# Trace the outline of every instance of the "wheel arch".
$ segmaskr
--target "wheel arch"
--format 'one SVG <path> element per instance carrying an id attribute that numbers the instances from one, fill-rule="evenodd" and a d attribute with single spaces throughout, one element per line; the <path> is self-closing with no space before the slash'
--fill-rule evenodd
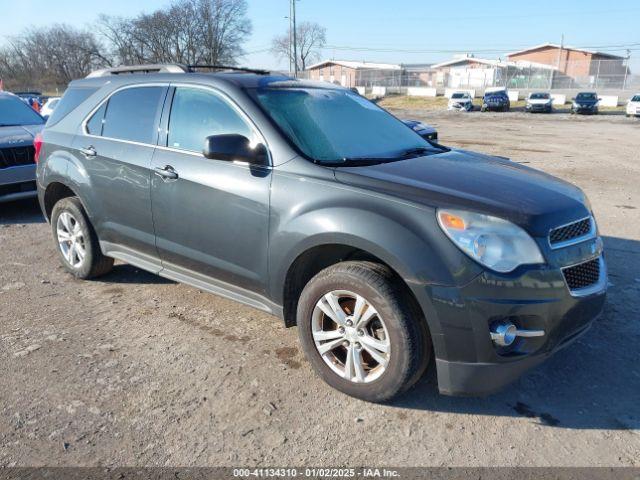
<path id="1" fill-rule="evenodd" d="M 345 236 L 339 240 L 327 238 L 301 248 L 289 265 L 280 284 L 282 288 L 281 294 L 283 309 L 283 318 L 287 327 L 296 326 L 296 314 L 299 296 L 308 282 L 323 269 L 344 261 L 367 261 L 384 266 L 390 271 L 403 292 L 409 296 L 417 309 L 424 315 L 424 311 L 414 292 L 405 279 L 410 275 L 396 258 L 372 244 L 357 238 Z"/>

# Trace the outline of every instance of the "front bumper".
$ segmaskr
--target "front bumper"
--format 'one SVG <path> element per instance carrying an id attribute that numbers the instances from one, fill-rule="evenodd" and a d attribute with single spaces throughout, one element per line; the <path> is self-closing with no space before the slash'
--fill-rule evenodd
<path id="1" fill-rule="evenodd" d="M 36 165 L 31 165 L 19 166 L 0 169 L 0 202 L 10 201 L 36 196 Z"/>
<path id="2" fill-rule="evenodd" d="M 596 106 L 573 106 L 572 109 L 574 113 L 583 114 L 597 114 L 598 112 L 598 107 Z"/>
<path id="3" fill-rule="evenodd" d="M 553 107 L 549 104 L 527 104 L 525 107 L 526 110 L 532 112 L 551 112 Z"/>
<path id="4" fill-rule="evenodd" d="M 603 309 L 606 296 L 607 274 L 599 237 L 569 248 L 559 249 L 548 253 L 548 265 L 522 266 L 507 275 L 486 271 L 463 287 L 427 286 L 423 292 L 426 296 L 417 295 L 429 322 L 435 355 L 439 389 L 442 394 L 470 396 L 487 395 L 512 382 L 524 372 L 540 363 L 587 331 Z M 587 262 L 595 256 L 601 259 L 600 275 L 597 282 L 588 288 L 570 290 L 563 274 L 563 266 Z M 491 326 L 503 322 L 509 322 L 524 330 L 544 330 L 542 337 L 520 337 L 509 347 L 498 347 L 491 339 Z"/>
<path id="5" fill-rule="evenodd" d="M 506 109 L 509 108 L 509 105 L 505 103 L 492 103 L 488 104 L 483 104 L 485 111 L 501 111 Z"/>

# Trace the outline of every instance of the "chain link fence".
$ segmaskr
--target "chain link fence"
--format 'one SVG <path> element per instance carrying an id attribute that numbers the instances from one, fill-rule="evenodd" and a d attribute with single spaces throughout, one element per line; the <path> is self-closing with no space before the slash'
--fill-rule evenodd
<path id="1" fill-rule="evenodd" d="M 453 88 L 483 90 L 490 87 L 502 87 L 525 90 L 542 89 L 546 90 L 589 89 L 613 89 L 631 92 L 640 90 L 640 75 L 634 74 L 623 59 L 614 60 L 598 60 L 562 63 L 561 67 L 509 62 L 498 62 L 491 64 L 471 63 L 465 66 L 451 66 L 439 68 L 403 66 L 399 69 L 391 70 L 357 69 L 350 75 L 335 76 L 333 82 L 348 87 L 386 87 L 392 89 L 410 87 Z M 317 78 L 312 72 L 306 71 L 299 74 L 301 78 Z"/>

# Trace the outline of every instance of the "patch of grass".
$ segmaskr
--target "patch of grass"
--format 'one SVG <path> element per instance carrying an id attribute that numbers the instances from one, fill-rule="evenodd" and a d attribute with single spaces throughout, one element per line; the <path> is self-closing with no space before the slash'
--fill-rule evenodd
<path id="1" fill-rule="evenodd" d="M 445 110 L 448 104 L 448 100 L 445 96 L 431 97 L 423 97 L 399 95 L 389 95 L 377 100 L 377 104 L 386 109 L 404 109 L 427 110 Z M 520 110 L 524 110 L 527 101 L 523 99 L 510 103 L 511 109 Z M 608 112 L 625 111 L 626 105 L 614 107 L 599 107 L 599 111 Z M 554 105 L 554 109 L 570 109 L 572 102 L 570 101 L 562 105 Z M 482 102 L 482 98 L 475 98 L 473 103 L 476 110 L 480 109 Z"/>
<path id="2" fill-rule="evenodd" d="M 396 95 L 389 95 L 381 99 L 376 103 L 386 109 L 413 109 L 436 110 L 447 109 L 448 98 L 442 96 L 438 97 L 423 97 Z"/>

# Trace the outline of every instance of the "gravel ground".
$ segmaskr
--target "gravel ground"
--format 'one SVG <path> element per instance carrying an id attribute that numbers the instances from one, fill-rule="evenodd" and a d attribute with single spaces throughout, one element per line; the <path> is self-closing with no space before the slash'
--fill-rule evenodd
<path id="1" fill-rule="evenodd" d="M 574 182 L 589 194 L 605 241 L 611 281 L 609 300 L 603 317 L 586 336 L 498 394 L 480 400 L 438 396 L 433 371 L 409 393 L 392 405 L 371 405 L 339 394 L 315 377 L 297 345 L 296 329 L 285 329 L 280 320 L 255 310 L 119 263 L 110 275 L 95 281 L 79 282 L 63 272 L 56 257 L 50 231 L 32 200 L 0 205 L 0 466 L 145 465 L 149 466 L 342 465 L 411 466 L 590 466 L 640 465 L 640 307 L 640 122 L 615 116 L 575 118 L 565 115 L 495 114 L 399 111 L 400 117 L 422 119 L 437 126 L 443 143 L 506 156 Z"/>

